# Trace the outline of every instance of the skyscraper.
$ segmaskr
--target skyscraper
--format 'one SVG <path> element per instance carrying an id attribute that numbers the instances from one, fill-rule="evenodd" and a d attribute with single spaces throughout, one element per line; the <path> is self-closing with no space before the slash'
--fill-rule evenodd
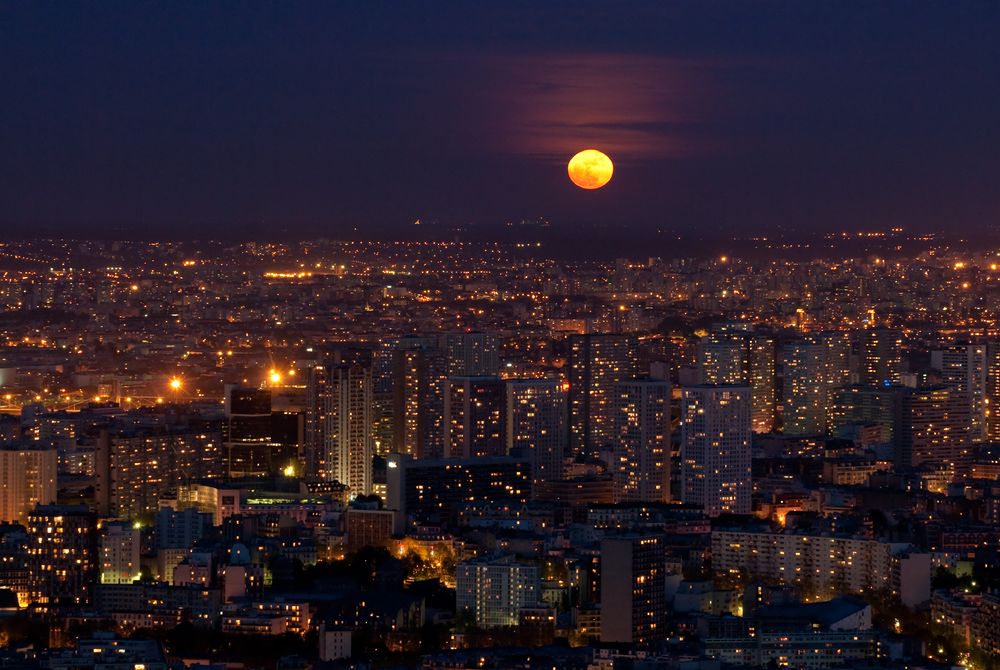
<path id="1" fill-rule="evenodd" d="M 990 442 L 1000 442 L 1000 341 L 992 340 L 986 344 L 987 366 L 987 387 L 984 400 L 984 412 L 987 437 Z"/>
<path id="2" fill-rule="evenodd" d="M 444 402 L 445 456 L 451 458 L 464 458 L 488 456 L 503 456 L 506 452 L 506 443 L 504 439 L 504 414 L 505 394 L 504 381 L 496 377 L 463 377 L 448 378 Z"/>
<path id="3" fill-rule="evenodd" d="M 771 336 L 763 334 L 752 334 L 748 340 L 748 378 L 746 382 L 751 386 L 752 400 L 752 428 L 755 433 L 768 433 L 774 430 L 776 418 L 776 380 L 775 341 Z"/>
<path id="4" fill-rule="evenodd" d="M 702 506 L 707 515 L 714 517 L 722 513 L 749 514 L 751 510 L 751 400 L 749 387 L 724 385 L 683 387 L 681 397 L 681 498 L 683 502 Z"/>
<path id="5" fill-rule="evenodd" d="M 776 393 L 775 346 L 774 339 L 769 335 L 736 330 L 725 330 L 711 333 L 698 341 L 697 348 L 699 383 L 712 385 L 723 384 L 750 385 L 754 404 L 752 424 L 754 432 L 767 433 L 775 429 Z"/>
<path id="6" fill-rule="evenodd" d="M 319 441 L 311 446 L 313 453 L 309 473 L 321 480 L 334 481 L 347 485 L 353 494 L 367 494 L 371 491 L 373 450 L 372 429 L 372 371 L 370 362 L 354 361 L 322 364 L 312 371 L 317 391 L 311 402 L 319 416 Z"/>
<path id="7" fill-rule="evenodd" d="M 506 428 L 505 432 L 507 453 L 527 453 L 532 463 L 532 484 L 561 478 L 563 473 L 563 462 L 566 444 L 567 410 L 567 394 L 559 380 L 543 379 L 506 380 L 506 397 L 505 408 Z"/>
<path id="8" fill-rule="evenodd" d="M 963 395 L 969 406 L 970 428 L 970 442 L 975 443 L 986 441 L 986 409 L 987 375 L 988 370 L 986 345 L 978 344 L 957 344 L 949 347 L 931 352 L 931 367 L 940 373 L 942 385 L 952 389 Z"/>
<path id="9" fill-rule="evenodd" d="M 588 334 L 570 336 L 569 364 L 570 442 L 571 452 L 579 453 L 597 449 L 613 443 L 614 416 L 616 405 L 614 398 L 614 384 L 618 381 L 636 376 L 638 372 L 638 341 L 633 337 L 625 335 Z"/>
<path id="10" fill-rule="evenodd" d="M 636 379 L 617 382 L 615 386 L 614 459 L 612 466 L 616 501 L 643 502 L 667 502 L 670 498 L 670 383 L 663 380 Z"/>
<path id="11" fill-rule="evenodd" d="M 225 418 L 223 426 L 223 444 L 226 463 L 227 476 L 235 478 L 266 475 L 272 470 L 271 451 L 271 440 L 272 422 L 270 390 L 229 384 L 225 388 Z"/>
<path id="12" fill-rule="evenodd" d="M 893 385 L 900 384 L 903 370 L 902 361 L 902 349 L 903 341 L 902 334 L 898 331 L 883 327 L 861 331 L 859 346 L 860 361 L 859 380 L 862 385 Z"/>
<path id="13" fill-rule="evenodd" d="M 660 535 L 631 534 L 618 537 L 607 537 L 602 540 L 600 554 L 601 642 L 645 644 L 665 634 L 663 627 L 666 611 L 665 569 L 663 539 Z"/>
<path id="14" fill-rule="evenodd" d="M 846 333 L 837 332 L 814 333 L 805 338 L 784 343 L 781 352 L 782 376 L 783 380 L 782 409 L 783 432 L 792 435 L 822 435 L 831 429 L 831 417 L 828 412 L 837 390 L 850 381 L 850 340 Z"/>
<path id="15" fill-rule="evenodd" d="M 785 434 L 800 435 L 821 434 L 826 430 L 827 387 L 825 380 L 825 348 L 822 343 L 806 340 L 798 340 L 786 344 L 782 347 L 781 356 L 783 387 L 782 402 L 782 429 Z"/>
<path id="16" fill-rule="evenodd" d="M 444 453 L 444 396 L 447 377 L 444 351 L 424 343 L 401 343 L 394 355 L 393 378 L 393 452 L 412 455 L 417 458 L 440 458 Z"/>

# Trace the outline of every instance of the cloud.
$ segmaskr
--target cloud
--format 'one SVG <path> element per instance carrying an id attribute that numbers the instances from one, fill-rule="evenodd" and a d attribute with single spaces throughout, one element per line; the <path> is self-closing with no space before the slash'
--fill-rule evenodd
<path id="1" fill-rule="evenodd" d="M 589 145 L 628 160 L 675 158 L 709 151 L 713 145 L 705 130 L 713 100 L 717 97 L 717 64 L 682 58 L 644 55 L 583 53 L 579 54 L 544 54 L 488 57 L 481 65 L 480 85 L 473 94 L 489 123 L 489 131 L 479 137 L 487 150 L 563 160 L 566 155 Z"/>

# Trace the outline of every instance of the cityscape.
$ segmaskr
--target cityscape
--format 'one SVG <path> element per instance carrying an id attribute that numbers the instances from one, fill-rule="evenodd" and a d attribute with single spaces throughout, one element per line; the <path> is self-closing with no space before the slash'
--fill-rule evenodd
<path id="1" fill-rule="evenodd" d="M 974 3 L 626 2 L 615 8 L 582 3 L 221 3 L 0 3 L 0 117 L 0 666 L 9 670 L 731 670 L 745 669 L 992 670 L 1000 668 L 1000 255 L 996 179 L 1000 12 Z"/>

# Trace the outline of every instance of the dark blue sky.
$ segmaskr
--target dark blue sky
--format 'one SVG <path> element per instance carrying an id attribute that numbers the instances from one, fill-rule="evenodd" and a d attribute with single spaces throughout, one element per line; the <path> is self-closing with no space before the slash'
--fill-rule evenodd
<path id="1" fill-rule="evenodd" d="M 884 227 L 986 230 L 1000 217 L 1000 2 L 781 2 L 477 2 L 134 2 L 0 1 L 0 225 L 10 234 L 53 232 L 76 236 L 275 235 L 357 237 L 410 233 L 414 218 L 451 225 L 473 222 L 487 232 L 509 220 L 546 216 L 558 231 L 596 222 L 632 230 L 768 231 Z M 616 160 L 616 178 L 602 191 L 584 192 L 568 184 L 564 165 L 571 153 L 592 145 Z"/>

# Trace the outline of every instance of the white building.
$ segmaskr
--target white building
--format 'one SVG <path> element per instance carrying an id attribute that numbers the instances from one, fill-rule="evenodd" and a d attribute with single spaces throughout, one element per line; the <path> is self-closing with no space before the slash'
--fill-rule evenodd
<path id="1" fill-rule="evenodd" d="M 105 584 L 131 584 L 140 577 L 140 561 L 141 539 L 140 531 L 127 522 L 115 522 L 105 524 L 100 535 L 100 583 Z"/>
<path id="2" fill-rule="evenodd" d="M 458 564 L 456 572 L 456 599 L 458 612 L 472 612 L 477 625 L 486 628 L 517 626 L 519 622 L 519 612 L 522 608 L 537 607 L 540 599 L 540 575 L 538 567 L 516 562 L 513 556 L 506 556 L 472 560 Z"/>

